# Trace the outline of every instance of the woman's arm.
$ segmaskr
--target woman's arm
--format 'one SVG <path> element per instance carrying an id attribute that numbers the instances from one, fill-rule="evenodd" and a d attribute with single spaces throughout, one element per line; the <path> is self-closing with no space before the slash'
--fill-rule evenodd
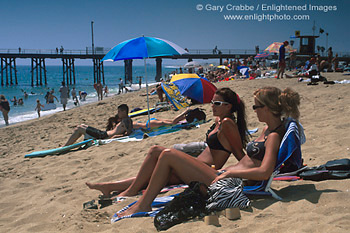
<path id="1" fill-rule="evenodd" d="M 265 154 L 263 160 L 260 165 L 261 166 L 255 167 L 250 167 L 246 164 L 240 164 L 232 166 L 225 168 L 226 172 L 217 177 L 213 182 L 213 183 L 221 179 L 228 177 L 236 177 L 251 180 L 267 180 L 272 174 L 274 170 L 276 162 L 279 149 L 280 142 L 281 140 L 280 136 L 276 133 L 271 133 L 268 137 L 265 143 Z M 242 162 L 248 162 L 243 159 Z"/>
<path id="2" fill-rule="evenodd" d="M 227 118 L 224 118 L 222 122 L 219 135 L 219 139 L 224 147 L 229 149 L 234 155 L 237 159 L 239 161 L 245 156 L 243 149 L 242 140 L 240 136 L 237 124 L 231 119 Z"/>

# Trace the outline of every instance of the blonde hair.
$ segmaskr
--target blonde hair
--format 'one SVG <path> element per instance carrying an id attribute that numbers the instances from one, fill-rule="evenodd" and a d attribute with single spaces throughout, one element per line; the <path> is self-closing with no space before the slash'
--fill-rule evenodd
<path id="1" fill-rule="evenodd" d="M 290 88 L 286 88 L 286 89 L 282 91 L 278 88 L 274 87 L 265 87 L 257 90 L 254 93 L 255 98 L 263 105 L 267 106 L 274 115 L 280 117 L 282 116 L 287 117 L 291 117 L 298 120 L 300 115 L 299 109 L 300 101 L 300 97 L 298 93 L 294 91 Z"/>

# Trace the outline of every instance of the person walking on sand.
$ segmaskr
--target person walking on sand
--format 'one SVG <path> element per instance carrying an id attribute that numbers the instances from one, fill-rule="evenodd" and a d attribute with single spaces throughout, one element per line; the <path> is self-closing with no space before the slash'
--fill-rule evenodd
<path id="1" fill-rule="evenodd" d="M 286 67 L 285 56 L 285 47 L 288 46 L 289 42 L 287 41 L 283 42 L 283 43 L 279 49 L 279 66 L 277 75 L 277 79 L 281 78 L 282 80 L 284 72 Z"/>
<path id="2" fill-rule="evenodd" d="M 40 112 L 42 107 L 43 107 L 45 106 L 41 104 L 39 99 L 36 100 L 37 104 L 35 110 L 36 110 L 38 114 L 38 118 L 40 118 Z"/>
<path id="3" fill-rule="evenodd" d="M 9 125 L 8 116 L 8 114 L 10 110 L 10 106 L 9 102 L 5 97 L 4 95 L 0 95 L 0 111 L 2 112 L 4 119 L 6 125 Z"/>
<path id="4" fill-rule="evenodd" d="M 68 101 L 68 95 L 69 91 L 67 87 L 66 85 L 65 87 L 65 83 L 63 80 L 62 85 L 59 90 L 60 94 L 61 103 L 63 106 L 64 111 L 66 110 L 66 106 Z"/>

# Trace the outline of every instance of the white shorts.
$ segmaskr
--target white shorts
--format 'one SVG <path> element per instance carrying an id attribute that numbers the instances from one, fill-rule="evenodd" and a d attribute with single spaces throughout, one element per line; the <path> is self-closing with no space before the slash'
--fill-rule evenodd
<path id="1" fill-rule="evenodd" d="M 67 104 L 68 100 L 68 98 L 61 98 L 61 104 Z"/>

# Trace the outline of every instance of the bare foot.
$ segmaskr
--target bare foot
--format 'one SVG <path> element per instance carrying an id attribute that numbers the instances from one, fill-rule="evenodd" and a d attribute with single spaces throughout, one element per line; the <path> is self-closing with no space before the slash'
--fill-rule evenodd
<path id="1" fill-rule="evenodd" d="M 86 182 L 85 184 L 91 189 L 93 189 L 101 191 L 104 197 L 110 197 L 110 195 L 111 191 L 106 187 L 106 185 L 98 183 L 93 184 L 93 183 Z"/>
<path id="2" fill-rule="evenodd" d="M 128 216 L 129 215 L 140 212 L 148 212 L 152 210 L 151 206 L 145 207 L 141 207 L 139 204 L 139 202 L 137 202 L 128 209 L 118 214 L 118 217 Z"/>
<path id="3" fill-rule="evenodd" d="M 130 197 L 135 196 L 139 193 L 137 192 L 133 192 L 127 189 L 127 190 L 124 191 L 118 194 L 118 197 Z"/>

